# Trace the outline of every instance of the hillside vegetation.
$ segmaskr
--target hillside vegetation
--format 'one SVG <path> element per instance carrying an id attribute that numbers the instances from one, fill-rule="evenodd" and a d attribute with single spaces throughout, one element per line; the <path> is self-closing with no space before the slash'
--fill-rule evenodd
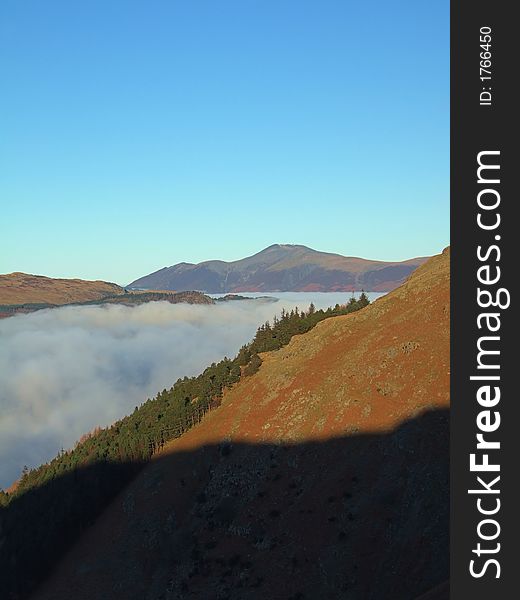
<path id="1" fill-rule="evenodd" d="M 140 291 L 128 292 L 126 290 L 115 295 L 108 295 L 100 298 L 63 304 L 37 303 L 29 303 L 5 305 L 0 304 L 0 318 L 4 318 L 20 314 L 25 314 L 44 309 L 72 306 L 102 306 L 112 304 L 120 304 L 128 306 L 137 306 L 145 303 L 162 301 L 174 304 L 182 303 L 195 304 L 215 304 L 215 300 L 208 296 L 200 292 L 190 291 L 181 292 L 161 291 Z M 228 299 L 218 299 L 224 301 Z"/>

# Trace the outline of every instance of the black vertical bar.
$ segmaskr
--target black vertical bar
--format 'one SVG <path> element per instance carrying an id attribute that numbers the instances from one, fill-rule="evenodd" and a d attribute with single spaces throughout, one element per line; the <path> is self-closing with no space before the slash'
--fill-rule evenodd
<path id="1" fill-rule="evenodd" d="M 451 266 L 452 306 L 451 327 L 451 598 L 457 600 L 499 600 L 520 597 L 516 582 L 520 569 L 519 529 L 520 485 L 517 461 L 520 457 L 520 395 L 515 384 L 515 368 L 519 353 L 514 347 L 516 295 L 512 287 L 518 275 L 518 247 L 514 216 L 520 199 L 518 190 L 513 189 L 520 167 L 517 160 L 518 108 L 513 88 L 518 86 L 518 26 L 512 13 L 516 3 L 500 1 L 453 0 L 451 6 Z M 477 450 L 478 414 L 490 409 L 490 418 L 495 424 L 498 412 L 501 420 L 497 431 L 483 434 L 485 439 L 499 441 L 501 449 Z M 477 294 L 478 287 L 496 295 L 501 287 L 511 292 L 511 304 L 508 308 L 479 306 Z M 480 336 L 498 336 L 499 340 L 486 340 L 487 348 L 500 351 L 499 355 L 488 355 L 482 364 L 500 364 L 498 369 L 477 368 L 478 342 Z M 478 389 L 487 384 L 500 388 L 501 400 L 494 408 L 484 407 L 477 401 Z M 488 453 L 490 463 L 500 465 L 500 472 L 470 471 L 470 456 L 473 452 L 481 463 L 483 453 Z M 495 520 L 501 531 L 493 541 L 479 538 L 478 527 L 485 519 Z M 482 161 L 501 166 L 498 170 L 481 171 L 484 179 L 500 179 L 500 183 L 479 183 L 477 172 L 479 152 L 501 152 L 480 157 Z M 482 319 L 478 325 L 479 314 L 492 312 L 499 314 L 500 330 L 490 333 Z M 495 285 L 478 282 L 478 268 L 490 265 L 490 280 L 497 274 L 496 267 L 500 267 L 500 279 Z M 479 476 L 489 484 L 498 475 L 501 479 L 492 489 L 501 493 L 468 494 L 468 490 L 484 488 L 477 480 Z M 481 78 L 489 74 L 480 70 L 486 57 L 486 35 L 490 35 L 490 80 Z M 496 210 L 479 209 L 478 194 L 485 189 L 494 190 L 483 194 L 481 201 L 491 206 L 493 198 L 501 198 Z M 499 529 L 493 522 L 481 525 L 480 533 L 492 538 Z M 484 230 L 477 222 L 479 212 L 485 225 L 493 224 L 499 213 L 501 223 L 496 229 Z M 471 376 L 500 376 L 500 381 L 470 380 Z M 483 257 L 493 244 L 500 250 L 492 250 L 487 260 L 480 260 L 476 252 L 479 246 Z M 501 507 L 495 515 L 483 515 L 478 508 L 479 497 L 481 508 L 489 511 Z M 478 543 L 485 552 L 478 555 Z M 474 574 L 470 572 L 472 559 Z"/>

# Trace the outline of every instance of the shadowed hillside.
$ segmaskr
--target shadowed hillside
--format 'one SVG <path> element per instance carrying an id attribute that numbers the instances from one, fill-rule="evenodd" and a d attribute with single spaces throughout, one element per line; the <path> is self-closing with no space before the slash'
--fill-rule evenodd
<path id="1" fill-rule="evenodd" d="M 34 599 L 89 598 L 167 599 L 186 598 L 281 598 L 413 599 L 448 578 L 448 450 L 449 356 L 449 250 L 419 268 L 405 285 L 356 313 L 326 319 L 279 350 L 262 354 L 259 369 L 226 391 L 220 407 L 207 414 L 200 424 L 166 446 L 91 526 L 86 522 L 84 535 L 59 564 Z M 68 491 L 75 486 L 73 475 L 64 475 L 28 492 L 38 504 L 39 494 L 54 497 L 53 485 Z M 23 519 L 24 494 L 12 502 L 2 516 L 3 531 L 9 544 L 9 527 Z M 31 562 L 31 547 L 11 554 L 11 560 Z M 96 472 L 107 465 L 92 465 L 92 490 L 101 479 Z M 114 467 L 114 478 L 134 466 L 121 464 Z"/>
<path id="2" fill-rule="evenodd" d="M 55 573 L 33 598 L 49 600 L 154 599 L 214 598 L 247 599 L 411 599 L 445 579 L 448 571 L 448 415 L 444 410 L 424 414 L 387 433 L 352 435 L 327 441 L 292 444 L 252 444 L 225 442 L 161 455 L 127 488 L 89 530 L 87 521 L 82 540 L 61 563 Z M 45 496 L 75 484 L 71 477 L 63 477 L 30 494 Z M 89 467 L 91 484 L 95 487 L 102 465 Z M 130 465 L 113 466 L 113 478 Z M 23 496 L 20 507 L 19 518 L 23 518 Z"/>

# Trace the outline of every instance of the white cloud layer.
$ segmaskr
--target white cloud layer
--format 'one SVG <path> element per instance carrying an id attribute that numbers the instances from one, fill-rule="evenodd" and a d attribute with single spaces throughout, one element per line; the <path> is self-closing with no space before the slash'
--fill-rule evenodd
<path id="1" fill-rule="evenodd" d="M 179 377 L 196 375 L 213 362 L 227 356 L 234 357 L 240 346 L 252 338 L 257 327 L 285 307 L 308 306 L 310 298 L 303 294 L 292 296 L 283 294 L 283 301 L 272 303 L 246 301 L 209 305 L 170 304 L 163 302 L 155 302 L 133 307 L 118 305 L 58 308 L 0 320 L 0 487 L 7 487 L 18 477 L 24 465 L 34 467 L 52 458 L 62 448 L 70 448 L 81 435 L 97 426 L 106 426 L 132 411 L 134 407 L 164 388 L 169 388 Z M 321 294 L 315 303 L 318 307 L 331 305 L 337 300 L 334 294 Z"/>

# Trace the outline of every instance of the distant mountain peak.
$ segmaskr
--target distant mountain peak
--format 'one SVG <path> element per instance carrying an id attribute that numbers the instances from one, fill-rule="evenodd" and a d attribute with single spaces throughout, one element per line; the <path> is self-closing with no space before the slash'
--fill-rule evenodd
<path id="1" fill-rule="evenodd" d="M 315 251 L 310 248 L 304 245 L 294 244 L 287 244 L 289 243 L 282 244 L 276 243 L 278 244 L 273 244 L 265 249 L 266 250 L 270 250 L 268 249 L 274 248 L 295 249 L 302 249 Z"/>
<path id="2" fill-rule="evenodd" d="M 129 284 L 129 288 L 184 291 L 195 290 L 207 293 L 271 292 L 289 291 L 353 291 L 363 289 L 367 291 L 388 291 L 400 285 L 416 267 L 424 262 L 426 258 L 417 258 L 402 262 L 392 262 L 376 261 L 319 251 L 300 244 L 285 244 L 275 243 L 254 254 L 236 261 L 208 260 L 197 264 L 182 262 L 160 270 L 140 278 Z"/>

